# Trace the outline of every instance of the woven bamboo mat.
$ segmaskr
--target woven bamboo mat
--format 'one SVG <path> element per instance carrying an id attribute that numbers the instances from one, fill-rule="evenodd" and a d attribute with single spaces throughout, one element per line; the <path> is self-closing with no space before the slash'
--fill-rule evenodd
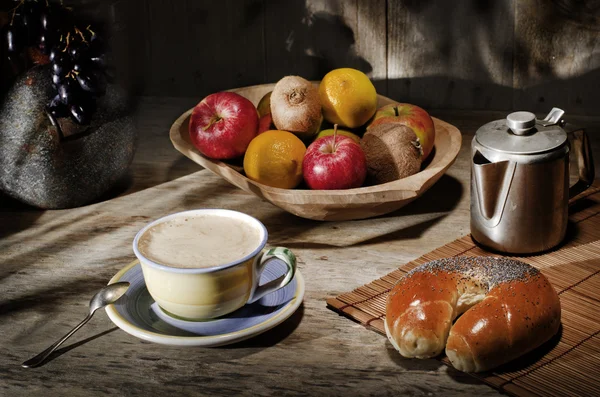
<path id="1" fill-rule="evenodd" d="M 592 187 L 570 201 L 570 221 L 565 243 L 556 250 L 541 255 L 515 258 L 538 268 L 545 274 L 559 294 L 562 308 L 562 329 L 556 337 L 532 352 L 492 372 L 473 375 L 484 382 L 509 394 L 520 396 L 563 396 L 567 395 L 590 396 L 600 396 L 600 182 L 596 181 Z M 328 307 L 384 335 L 385 306 L 388 293 L 396 282 L 410 270 L 426 262 L 440 258 L 456 256 L 490 256 L 495 255 L 475 245 L 471 237 L 467 235 L 402 266 L 381 278 L 352 291 L 327 300 Z M 441 357 L 441 361 L 449 365 L 447 358 Z"/>

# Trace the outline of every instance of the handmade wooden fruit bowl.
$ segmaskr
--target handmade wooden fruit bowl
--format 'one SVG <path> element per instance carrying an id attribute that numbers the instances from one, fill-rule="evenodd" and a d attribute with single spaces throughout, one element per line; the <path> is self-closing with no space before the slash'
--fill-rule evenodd
<path id="1" fill-rule="evenodd" d="M 173 124 L 170 131 L 170 138 L 175 148 L 190 159 L 245 191 L 264 199 L 288 212 L 301 217 L 315 220 L 332 221 L 364 219 L 392 212 L 404 206 L 419 197 L 433 185 L 455 161 L 461 146 L 462 137 L 460 131 L 455 127 L 441 120 L 433 118 L 436 132 L 435 149 L 421 171 L 409 177 L 383 184 L 345 190 L 321 190 L 285 189 L 270 187 L 248 179 L 239 165 L 235 165 L 205 157 L 192 145 L 189 135 L 188 126 L 192 108 L 179 117 Z M 229 90 L 247 98 L 256 105 L 263 95 L 272 90 L 275 84 L 267 84 Z M 377 107 L 396 102 L 379 94 Z"/>

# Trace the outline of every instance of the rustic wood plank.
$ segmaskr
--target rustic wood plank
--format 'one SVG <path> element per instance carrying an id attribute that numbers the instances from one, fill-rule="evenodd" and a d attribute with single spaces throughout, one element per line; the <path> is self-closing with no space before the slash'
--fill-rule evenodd
<path id="1" fill-rule="evenodd" d="M 267 77 L 267 82 L 275 82 L 286 75 L 296 74 L 311 80 L 319 80 L 330 70 L 341 67 L 352 67 L 370 73 L 373 67 L 369 60 L 361 53 L 357 51 L 361 44 L 363 37 L 358 30 L 359 18 L 357 0 L 345 1 L 310 0 L 306 1 L 294 1 L 285 2 L 266 2 L 265 13 L 265 42 Z"/>
<path id="2" fill-rule="evenodd" d="M 253 0 L 212 2 L 190 0 L 171 2 L 162 0 L 134 1 L 112 0 L 109 5 L 97 6 L 99 14 L 110 10 L 108 19 L 117 29 L 113 44 L 116 63 L 125 84 L 139 86 L 142 93 L 175 96 L 203 96 L 211 92 L 250 84 L 273 82 L 288 74 L 297 74 L 309 79 L 318 79 L 335 67 L 354 67 L 367 73 L 373 78 L 380 93 L 428 108 L 477 109 L 525 109 L 544 113 L 553 106 L 563 107 L 569 114 L 594 115 L 600 99 L 600 92 L 595 88 L 600 70 L 597 27 L 600 20 L 600 8 L 592 1 L 579 2 L 560 0 L 548 2 L 542 0 L 483 2 L 464 0 L 452 3 L 351 0 L 295 0 L 285 1 Z M 92 8 L 101 2 L 91 1 L 85 4 Z"/>
<path id="3" fill-rule="evenodd" d="M 374 82 L 377 92 L 383 95 L 387 95 L 387 69 L 388 65 L 387 58 L 387 4 L 386 0 L 357 0 L 357 27 L 355 31 L 356 43 L 355 47 L 357 52 L 361 56 L 370 64 L 372 69 L 369 74 L 370 77 Z"/>
<path id="4" fill-rule="evenodd" d="M 452 2 L 388 2 L 388 95 L 429 108 L 511 109 L 513 21 L 513 2 L 509 0 L 497 2 L 475 2 L 464 0 Z"/>
<path id="5" fill-rule="evenodd" d="M 202 97 L 210 93 L 238 86 L 257 84 L 264 80 L 263 27 L 262 0 L 224 0 L 217 2 L 201 2 L 190 0 L 176 2 L 159 0 L 148 2 L 142 2 L 144 20 L 141 27 L 144 33 L 145 57 L 137 62 L 137 66 L 144 75 L 145 93 L 166 95 Z"/>
<path id="6" fill-rule="evenodd" d="M 554 106 L 564 109 L 570 113 L 595 115 L 600 101 L 600 92 L 597 87 L 600 76 L 600 57 L 599 42 L 600 6 L 596 3 L 589 1 L 578 2 L 562 0 L 547 2 L 539 0 L 516 1 L 515 22 L 514 107 L 539 112 L 547 112 Z"/>

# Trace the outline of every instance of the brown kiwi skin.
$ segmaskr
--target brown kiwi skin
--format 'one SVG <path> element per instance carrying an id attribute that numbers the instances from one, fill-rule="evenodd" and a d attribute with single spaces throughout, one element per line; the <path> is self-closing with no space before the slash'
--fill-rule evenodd
<path id="1" fill-rule="evenodd" d="M 370 184 L 381 184 L 404 178 L 419 172 L 422 164 L 422 149 L 418 138 L 411 128 L 397 123 L 385 123 L 370 128 L 364 135 L 361 141 L 361 146 L 365 154 L 367 162 L 367 182 Z"/>
<path id="2" fill-rule="evenodd" d="M 302 139 L 308 139 L 317 133 L 323 120 L 318 90 L 310 81 L 298 76 L 286 76 L 280 80 L 275 86 L 271 95 L 270 103 L 273 122 L 277 129 L 292 132 Z"/>

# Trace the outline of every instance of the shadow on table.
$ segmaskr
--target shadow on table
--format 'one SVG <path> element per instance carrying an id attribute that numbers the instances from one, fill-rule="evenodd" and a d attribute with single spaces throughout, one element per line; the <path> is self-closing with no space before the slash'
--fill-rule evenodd
<path id="1" fill-rule="evenodd" d="M 448 366 L 436 359 L 427 359 L 405 358 L 393 347 L 389 341 L 386 341 L 387 352 L 392 361 L 401 368 L 406 371 L 436 371 L 443 367 L 447 368 L 447 374 L 456 381 L 463 384 L 481 384 L 482 382 L 476 378 L 466 373 L 456 370 L 452 366 Z"/>
<path id="2" fill-rule="evenodd" d="M 387 338 L 385 344 L 386 344 L 387 352 L 391 360 L 397 365 L 403 369 L 407 371 L 436 371 L 445 364 L 433 359 L 412 359 L 401 356 L 399 352 L 394 348 Z"/>
<path id="3" fill-rule="evenodd" d="M 25 230 L 35 223 L 37 219 L 47 211 L 44 209 L 37 208 L 21 202 L 6 195 L 0 192 L 0 216 L 5 221 L 0 221 L 0 238 L 7 237 Z M 130 189 L 133 183 L 133 179 L 130 173 L 129 173 L 116 182 L 114 186 L 105 193 L 95 200 L 81 207 L 98 203 L 118 197 L 122 195 Z M 1 213 L 5 213 L 4 217 Z"/>
<path id="4" fill-rule="evenodd" d="M 113 332 L 120 328 L 116 327 L 106 330 L 77 342 L 71 344 L 64 347 L 60 348 L 55 351 L 40 365 L 37 367 L 42 367 L 55 359 L 70 351 L 91 341 Z"/>
<path id="5" fill-rule="evenodd" d="M 285 212 L 279 211 L 267 218 L 260 219 L 266 225 L 268 230 L 277 229 L 282 230 L 271 235 L 276 240 L 283 240 L 282 243 L 289 248 L 310 248 L 314 249 L 340 247 L 332 242 L 347 240 L 349 230 L 356 230 L 357 228 L 375 230 L 371 225 L 379 220 L 386 222 L 395 222 L 399 227 L 378 234 L 362 235 L 360 240 L 350 241 L 342 246 L 354 246 L 400 240 L 418 238 L 444 218 L 449 213 L 456 208 L 464 193 L 464 189 L 459 180 L 449 175 L 443 175 L 440 180 L 419 198 L 395 212 L 370 219 L 338 222 L 322 222 L 300 218 Z M 316 236 L 322 241 L 293 241 L 297 237 L 317 228 L 327 228 L 328 242 L 323 242 L 321 237 Z M 430 218 L 414 223 L 413 215 L 425 215 L 432 214 Z M 336 239 L 336 234 L 344 238 Z M 281 225 L 286 225 L 285 229 Z"/>
<path id="6" fill-rule="evenodd" d="M 4 238 L 10 235 L 17 233 L 30 227 L 45 211 L 20 202 L 0 192 L 0 216 L 2 220 L 0 223 L 0 238 Z M 18 213 L 18 216 L 13 216 L 14 213 Z"/>
<path id="7" fill-rule="evenodd" d="M 92 279 L 84 277 L 80 277 L 61 283 L 57 282 L 52 285 L 37 289 L 29 289 L 26 294 L 15 299 L 3 300 L 0 301 L 0 317 L 24 310 L 34 309 L 38 309 L 42 312 L 47 312 L 49 307 L 53 307 L 55 303 L 63 300 L 68 296 L 80 296 L 91 291 L 96 291 L 105 286 L 106 282 L 104 278 Z M 82 315 L 86 312 L 82 312 Z"/>
<path id="8" fill-rule="evenodd" d="M 265 348 L 274 346 L 284 340 L 296 330 L 300 324 L 304 315 L 304 304 L 302 303 L 294 313 L 286 320 L 282 323 L 269 330 L 250 339 L 233 344 L 221 347 L 223 349 L 257 348 Z"/>
<path id="9" fill-rule="evenodd" d="M 462 197 L 464 192 L 464 188 L 461 182 L 454 177 L 444 173 L 434 185 L 419 198 L 406 206 L 392 213 L 381 216 L 380 218 L 419 214 L 425 214 L 435 212 L 450 212 L 456 208 Z"/>
<path id="10" fill-rule="evenodd" d="M 542 358 L 557 346 L 562 336 L 562 325 L 558 333 L 548 341 L 532 351 L 518 358 L 500 366 L 492 371 L 480 373 L 478 375 L 482 376 L 507 373 L 515 374 L 528 368 L 533 368 L 535 364 L 540 362 Z M 477 378 L 466 373 L 456 370 L 452 366 L 448 366 L 448 375 L 458 382 L 472 384 L 481 383 Z"/>
<path id="11" fill-rule="evenodd" d="M 183 155 L 180 155 L 169 164 L 163 165 L 159 163 L 150 167 L 146 164 L 132 164 L 127 174 L 122 178 L 107 192 L 89 204 L 98 203 L 111 200 L 111 199 L 123 197 L 176 180 L 177 179 L 205 169 Z M 153 154 L 143 154 L 149 158 Z M 133 177 L 135 173 L 138 177 Z M 166 167 L 166 173 L 163 171 Z"/>

